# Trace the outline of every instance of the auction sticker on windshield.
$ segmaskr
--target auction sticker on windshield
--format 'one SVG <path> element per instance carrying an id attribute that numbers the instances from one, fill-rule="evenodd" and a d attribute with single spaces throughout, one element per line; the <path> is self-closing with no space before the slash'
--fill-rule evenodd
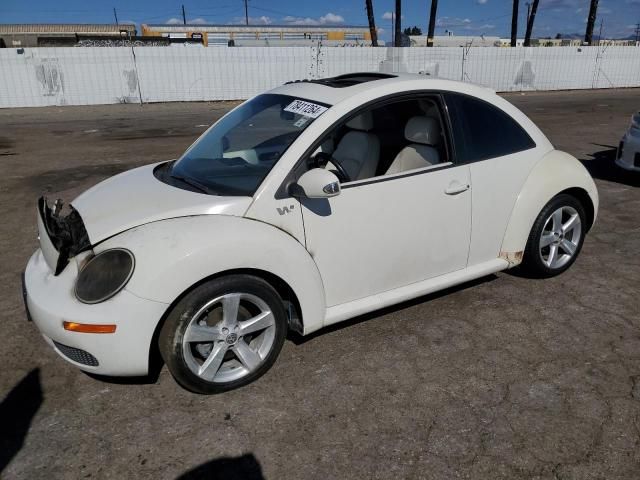
<path id="1" fill-rule="evenodd" d="M 316 118 L 326 111 L 328 107 L 326 107 L 309 102 L 301 100 L 295 100 L 286 107 L 285 106 L 284 111 L 290 112 L 312 118 Z"/>

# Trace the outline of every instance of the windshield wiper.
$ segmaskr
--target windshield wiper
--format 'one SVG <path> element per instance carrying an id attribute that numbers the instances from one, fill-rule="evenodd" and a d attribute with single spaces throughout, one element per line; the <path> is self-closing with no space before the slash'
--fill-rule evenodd
<path id="1" fill-rule="evenodd" d="M 186 184 L 198 190 L 203 193 L 215 195 L 219 195 L 217 193 L 205 185 L 189 177 L 177 175 L 171 172 L 170 177 L 181 181 Z"/>

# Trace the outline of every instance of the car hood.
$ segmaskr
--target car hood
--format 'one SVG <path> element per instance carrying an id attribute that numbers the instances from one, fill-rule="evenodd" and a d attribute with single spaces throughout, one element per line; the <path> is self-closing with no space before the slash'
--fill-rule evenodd
<path id="1" fill-rule="evenodd" d="M 218 214 L 236 216 L 243 216 L 252 202 L 252 197 L 235 196 L 231 197 L 208 195 L 181 189 L 164 183 L 154 176 L 154 169 L 159 164 L 152 164 L 131 170 L 112 177 L 96 185 L 83 193 L 70 203 L 80 215 L 92 245 L 126 230 L 151 222 L 177 217 Z"/>

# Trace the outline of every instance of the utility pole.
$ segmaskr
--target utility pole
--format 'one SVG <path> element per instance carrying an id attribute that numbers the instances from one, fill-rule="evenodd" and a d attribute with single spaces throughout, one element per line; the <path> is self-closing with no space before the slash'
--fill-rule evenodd
<path id="1" fill-rule="evenodd" d="M 635 30 L 636 38 L 636 43 L 640 42 L 640 23 L 637 23 L 636 26 L 636 32 Z"/>
<path id="2" fill-rule="evenodd" d="M 588 45 L 591 45 L 593 40 L 593 31 L 597 14 L 598 0 L 590 0 L 590 7 L 586 29 L 584 42 Z"/>
<path id="3" fill-rule="evenodd" d="M 530 10 L 531 4 L 530 2 L 526 2 L 527 10 L 527 17 L 526 15 L 527 25 L 529 20 L 530 14 Z"/>
<path id="4" fill-rule="evenodd" d="M 395 0 L 395 39 L 394 43 L 396 47 L 402 46 L 401 31 L 401 0 Z"/>
<path id="5" fill-rule="evenodd" d="M 529 47 L 531 39 L 532 31 L 538 6 L 539 0 L 533 0 L 533 4 L 527 4 L 528 7 L 531 6 L 530 14 L 529 12 L 528 16 L 527 27 L 524 42 L 524 47 Z"/>
<path id="6" fill-rule="evenodd" d="M 184 5 L 182 5 L 182 10 L 183 24 L 186 25 L 186 18 Z"/>
<path id="7" fill-rule="evenodd" d="M 599 46 L 602 40 L 603 21 L 603 20 L 604 19 L 601 19 L 599 31 L 598 46 Z"/>
<path id="8" fill-rule="evenodd" d="M 436 19 L 437 12 L 437 8 L 438 0 L 431 0 L 430 16 L 429 21 L 427 37 L 427 47 L 432 47 L 434 42 L 434 35 Z"/>
<path id="9" fill-rule="evenodd" d="M 518 14 L 519 0 L 513 0 L 512 18 L 511 33 L 511 47 L 516 47 L 517 43 L 517 30 Z"/>
<path id="10" fill-rule="evenodd" d="M 116 8 L 114 6 L 113 11 L 116 24 L 117 25 L 119 26 L 119 24 L 117 16 Z"/>
<path id="11" fill-rule="evenodd" d="M 391 39 L 392 47 L 395 46 L 395 42 L 394 25 L 394 14 L 395 13 L 391 12 L 391 27 L 390 31 L 392 32 Z"/>
<path id="12" fill-rule="evenodd" d="M 366 10 L 368 19 L 371 41 L 373 47 L 378 47 L 377 38 L 377 31 L 375 25 L 375 21 L 372 3 L 372 0 L 366 0 Z"/>
<path id="13" fill-rule="evenodd" d="M 248 12 L 248 0 L 244 0 L 245 14 L 245 22 L 247 26 L 249 25 Z"/>

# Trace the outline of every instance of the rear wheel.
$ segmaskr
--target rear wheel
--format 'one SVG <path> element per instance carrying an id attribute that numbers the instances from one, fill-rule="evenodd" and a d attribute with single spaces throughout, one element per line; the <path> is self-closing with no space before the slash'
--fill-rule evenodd
<path id="1" fill-rule="evenodd" d="M 174 378 L 185 388 L 198 393 L 213 394 L 240 387 L 252 382 L 265 373 L 275 361 L 282 347 L 287 331 L 286 313 L 279 295 L 268 283 L 259 278 L 247 275 L 234 275 L 213 280 L 197 287 L 189 293 L 173 308 L 161 330 L 159 344 L 162 356 Z"/>
<path id="2" fill-rule="evenodd" d="M 524 254 L 523 269 L 532 276 L 543 277 L 552 277 L 565 271 L 573 264 L 581 250 L 585 234 L 586 215 L 583 206 L 575 197 L 565 194 L 560 194 L 549 201 L 542 210 L 533 225 Z"/>

